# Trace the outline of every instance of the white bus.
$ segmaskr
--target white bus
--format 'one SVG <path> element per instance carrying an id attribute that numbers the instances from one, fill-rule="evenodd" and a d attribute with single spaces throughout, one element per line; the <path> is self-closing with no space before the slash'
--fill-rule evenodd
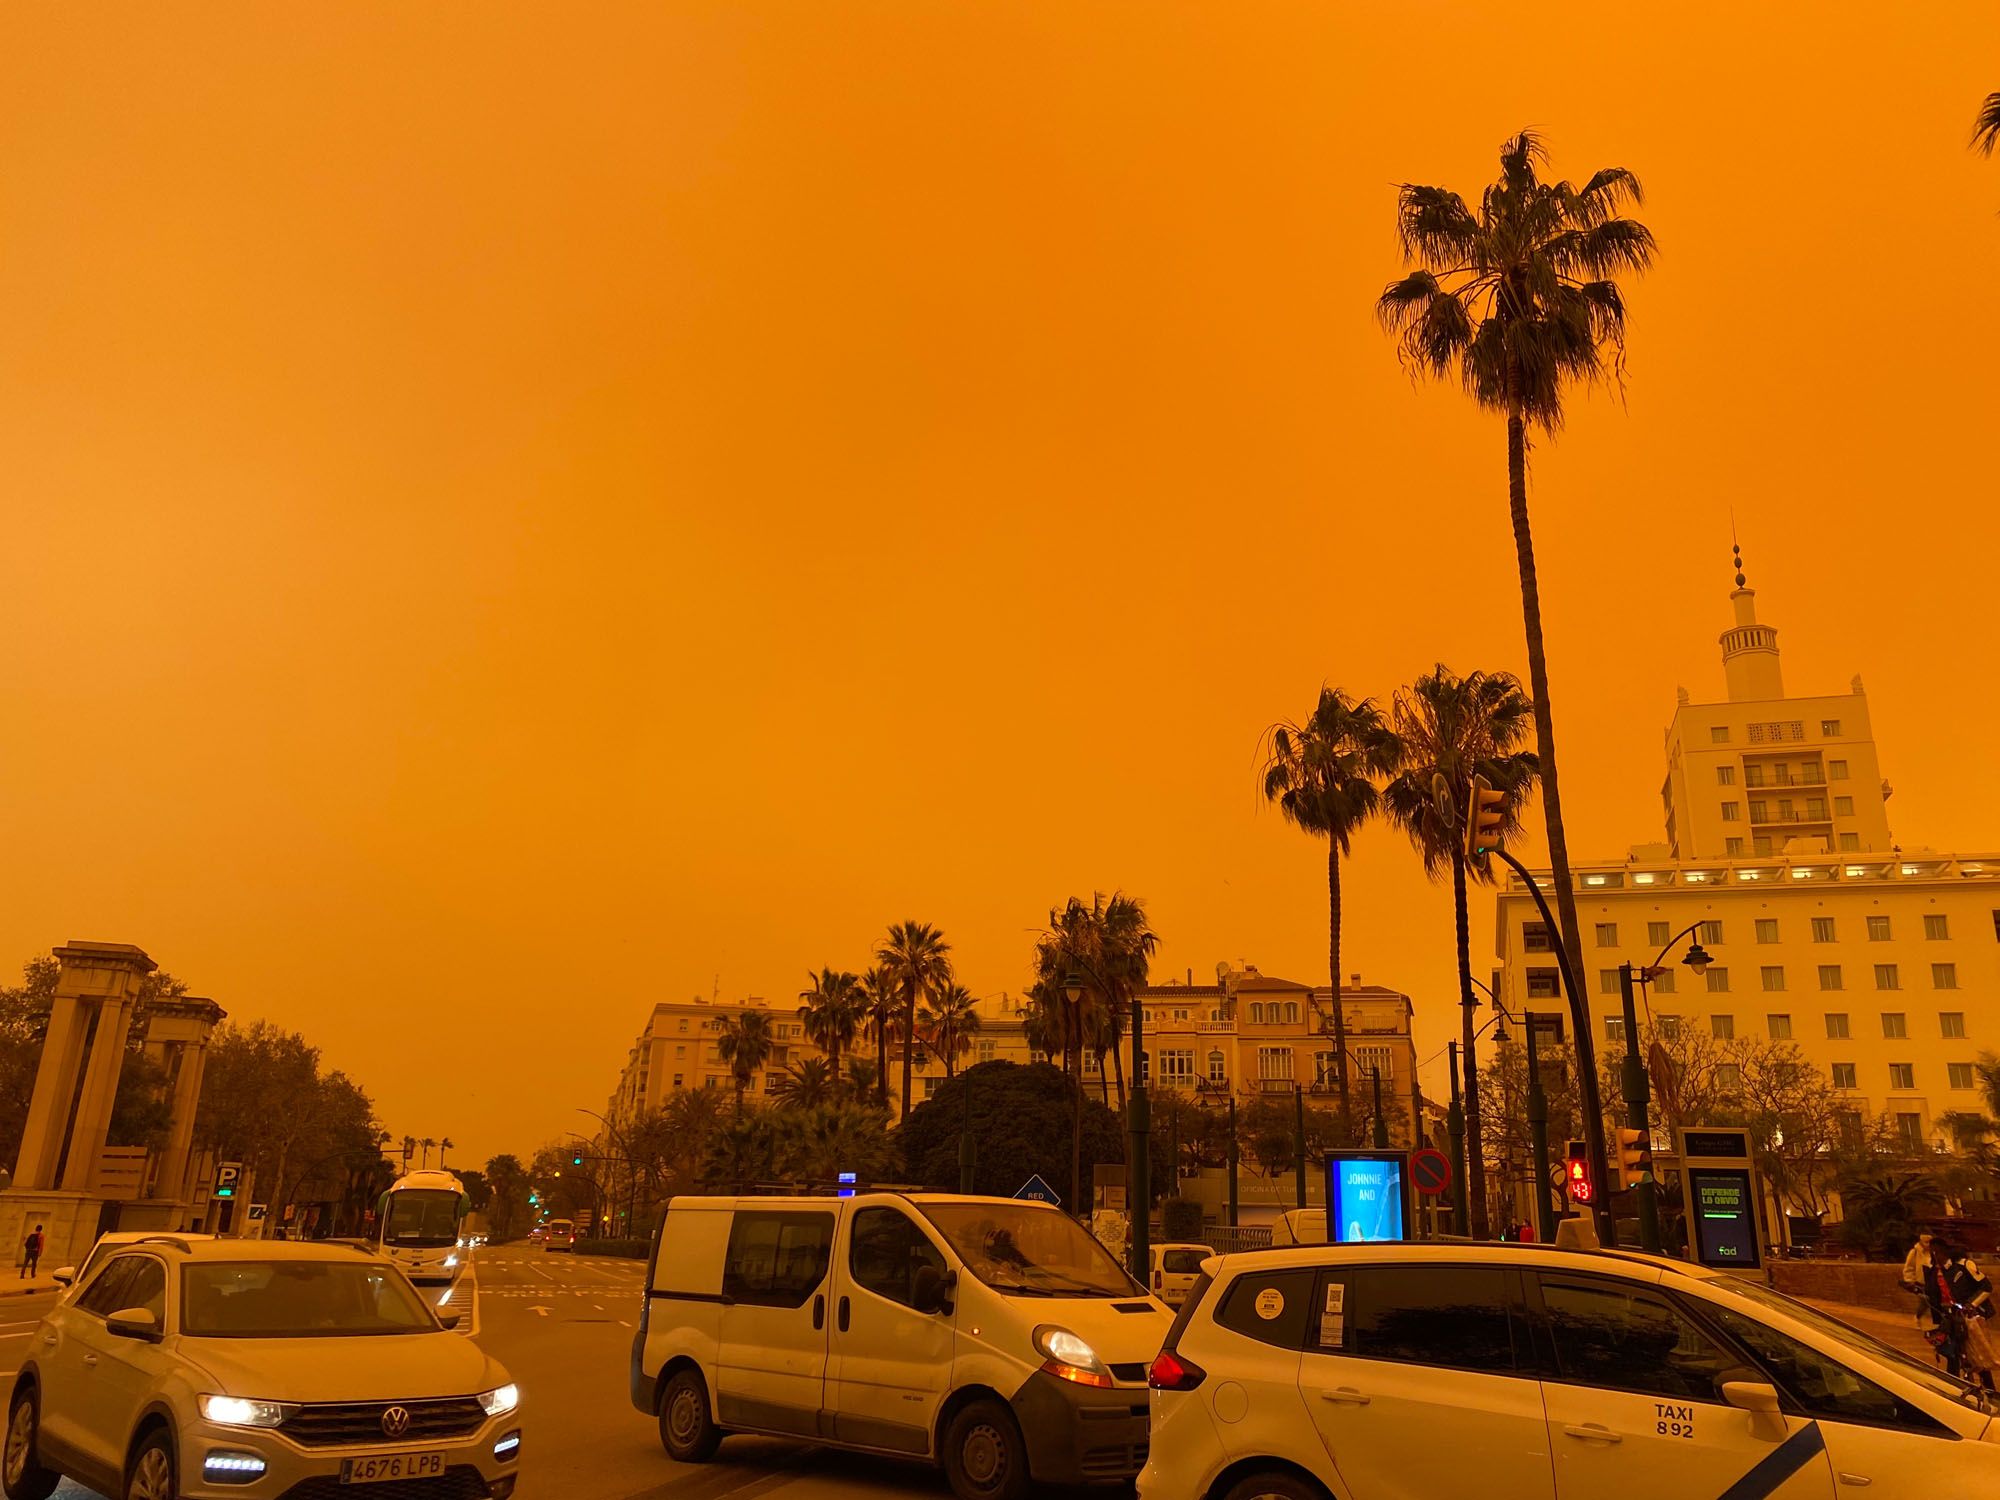
<path id="1" fill-rule="evenodd" d="M 465 1255 L 463 1228 L 470 1202 L 458 1178 L 447 1171 L 433 1169 L 410 1172 L 398 1179 L 379 1200 L 373 1241 L 377 1250 L 398 1265 L 411 1280 L 419 1284 L 452 1282 Z"/>

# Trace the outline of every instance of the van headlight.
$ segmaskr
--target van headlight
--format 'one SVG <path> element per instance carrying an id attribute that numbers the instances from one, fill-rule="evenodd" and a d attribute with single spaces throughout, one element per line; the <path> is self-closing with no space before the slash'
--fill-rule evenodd
<path id="1" fill-rule="evenodd" d="M 199 1397 L 199 1407 L 205 1420 L 218 1425 L 254 1428 L 273 1428 L 279 1426 L 294 1408 L 284 1403 L 215 1394 L 204 1394 Z"/>
<path id="2" fill-rule="evenodd" d="M 1073 1332 L 1058 1325 L 1043 1324 L 1037 1327 L 1030 1336 L 1033 1347 L 1044 1356 L 1043 1371 L 1059 1378 L 1083 1385 L 1108 1388 L 1114 1385 L 1112 1376 L 1089 1343 Z"/>
<path id="3" fill-rule="evenodd" d="M 488 1417 L 497 1416 L 513 1411 L 518 1405 L 519 1399 L 518 1386 L 511 1383 L 479 1395 L 477 1399 Z"/>

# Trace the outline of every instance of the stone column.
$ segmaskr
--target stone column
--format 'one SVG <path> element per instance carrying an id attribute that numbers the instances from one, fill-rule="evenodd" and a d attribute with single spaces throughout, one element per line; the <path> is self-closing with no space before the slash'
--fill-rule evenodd
<path id="1" fill-rule="evenodd" d="M 165 1064 L 170 1047 L 177 1061 L 171 1105 L 171 1117 L 152 1196 L 165 1200 L 185 1200 L 196 1113 L 203 1085 L 208 1037 L 225 1013 L 211 1000 L 196 996 L 157 1003 L 149 1020 L 148 1046 Z"/>
<path id="2" fill-rule="evenodd" d="M 107 1134 L 134 1007 L 141 981 L 158 966 L 140 949 L 132 945 L 73 942 L 53 951 L 62 969 L 57 988 L 57 1008 L 65 998 L 96 999 L 97 1023 L 91 1041 L 62 1169 L 61 1188 L 67 1191 L 90 1191 Z"/>
<path id="3" fill-rule="evenodd" d="M 77 996 L 58 995 L 53 1003 L 12 1186 L 21 1189 L 44 1189 L 56 1187 L 56 1177 L 84 1056 L 84 1046 L 91 1016 L 88 1002 Z"/>

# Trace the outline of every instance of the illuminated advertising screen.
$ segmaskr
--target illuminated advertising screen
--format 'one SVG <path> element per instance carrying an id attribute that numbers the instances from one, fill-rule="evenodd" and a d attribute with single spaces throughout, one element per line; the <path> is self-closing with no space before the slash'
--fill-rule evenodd
<path id="1" fill-rule="evenodd" d="M 1357 1243 L 1404 1240 L 1407 1236 L 1409 1179 L 1405 1152 L 1355 1152 L 1333 1154 L 1327 1165 L 1328 1240 L 1336 1243 Z"/>
<path id="2" fill-rule="evenodd" d="M 1692 1167 L 1687 1172 L 1687 1210 L 1694 1256 L 1699 1264 L 1718 1269 L 1757 1268 L 1761 1262 L 1751 1175 L 1746 1169 Z"/>

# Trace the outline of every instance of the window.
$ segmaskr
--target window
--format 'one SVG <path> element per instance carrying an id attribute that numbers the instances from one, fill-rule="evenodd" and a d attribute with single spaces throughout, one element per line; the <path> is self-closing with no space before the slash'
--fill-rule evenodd
<path id="1" fill-rule="evenodd" d="M 683 1018 L 679 1020 L 678 1028 L 681 1033 L 686 1033 L 689 1028 L 689 1023 L 687 1019 Z"/>
<path id="2" fill-rule="evenodd" d="M 1826 804 L 1824 798 L 1820 797 L 1808 798 L 1806 815 L 1808 821 L 1817 822 L 1825 821 L 1826 816 Z"/>
<path id="3" fill-rule="evenodd" d="M 1615 995 L 1621 994 L 1620 971 L 1614 967 L 1598 971 L 1600 994 Z"/>
<path id="4" fill-rule="evenodd" d="M 1540 922 L 1527 922 L 1523 928 L 1523 950 L 1527 952 L 1554 952 L 1554 946 L 1548 926 Z"/>
<path id="5" fill-rule="evenodd" d="M 1733 1015 L 1725 1014 L 1711 1015 L 1711 1024 L 1712 1036 L 1719 1040 L 1733 1040 L 1735 1035 Z"/>
<path id="6" fill-rule="evenodd" d="M 1384 1359 L 1403 1363 L 1511 1375 L 1515 1369 L 1515 1335 L 1509 1305 L 1507 1270 L 1499 1266 L 1404 1265 L 1360 1268 L 1346 1275 L 1345 1354 Z"/>
<path id="7" fill-rule="evenodd" d="M 1874 964 L 1875 987 L 1879 990 L 1900 990 L 1899 967 L 1895 964 Z"/>
<path id="8" fill-rule="evenodd" d="M 1846 852 L 1858 852 L 1861 847 L 1858 833 L 1844 832 L 1839 834 L 1838 842 L 1840 850 Z"/>
<path id="9" fill-rule="evenodd" d="M 1292 1049 L 1288 1047 L 1267 1047 L 1258 1049 L 1259 1079 L 1268 1081 L 1279 1080 L 1289 1081 L 1293 1079 Z"/>
<path id="10" fill-rule="evenodd" d="M 1867 937 L 1871 941 L 1886 941 L 1891 939 L 1892 933 L 1891 917 L 1884 915 L 1871 915 L 1866 918 Z"/>
<path id="11" fill-rule="evenodd" d="M 125 1289 L 132 1285 L 142 1257 L 134 1255 L 112 1257 L 78 1298 L 76 1304 L 79 1309 L 102 1319 L 133 1304 L 124 1300 Z"/>
<path id="12" fill-rule="evenodd" d="M 1160 1052 L 1161 1084 L 1172 1087 L 1187 1088 L 1192 1086 L 1194 1079 L 1194 1052 L 1190 1049 L 1171 1049 Z"/>
<path id="13" fill-rule="evenodd" d="M 1767 1016 L 1768 1034 L 1772 1040 L 1783 1041 L 1792 1039 L 1792 1019 L 1789 1014 L 1779 1013 L 1772 1013 Z"/>
<path id="14" fill-rule="evenodd" d="M 1908 1063 L 1890 1063 L 1889 1068 L 1889 1085 L 1892 1090 L 1909 1091 L 1914 1089 L 1914 1066 Z"/>
<path id="15" fill-rule="evenodd" d="M 1961 1039 L 1966 1036 L 1965 1017 L 1963 1012 L 1940 1012 L 1941 1035 L 1946 1039 Z"/>
<path id="16" fill-rule="evenodd" d="M 1527 993 L 1530 998 L 1553 998 L 1559 996 L 1559 970 L 1552 968 L 1532 968 L 1527 971 Z"/>
<path id="17" fill-rule="evenodd" d="M 672 1087 L 678 1090 L 684 1086 L 684 1075 L 681 1073 L 676 1073 L 672 1075 Z"/>
<path id="18" fill-rule="evenodd" d="M 1822 964 L 1817 967 L 1819 988 L 1824 991 L 1839 991 L 1844 989 L 1844 979 L 1842 967 L 1837 964 Z"/>
<path id="19" fill-rule="evenodd" d="M 1625 1027 L 1622 1017 L 1614 1016 L 1607 1016 L 1604 1021 L 1606 1040 L 1608 1044 L 1617 1044 L 1622 1045 L 1625 1039 Z"/>
<path id="20" fill-rule="evenodd" d="M 1855 1063 L 1836 1063 L 1831 1064 L 1831 1075 L 1833 1087 L 1842 1090 L 1852 1090 L 1857 1087 Z"/>
<path id="21" fill-rule="evenodd" d="M 1832 759 L 1827 762 L 1827 771 L 1829 780 L 1843 780 L 1848 779 L 1849 773 L 1848 762 L 1843 759 Z"/>
<path id="22" fill-rule="evenodd" d="M 1762 800 L 1752 799 L 1749 805 L 1750 820 L 1754 823 L 1768 822 L 1768 803 Z"/>
<path id="23" fill-rule="evenodd" d="M 1541 1276 L 1539 1288 L 1562 1382 L 1719 1404 L 1720 1378 L 1740 1361 L 1710 1339 L 1661 1295 L 1643 1287 L 1592 1278 Z"/>
<path id="24" fill-rule="evenodd" d="M 1284 1011 L 1283 1020 L 1287 1023 L 1297 1023 L 1300 1018 L 1300 1008 L 1298 1002 L 1286 1002 L 1283 1007 Z"/>
<path id="25" fill-rule="evenodd" d="M 1279 1348 L 1297 1350 L 1305 1346 L 1309 1325 L 1317 1337 L 1319 1320 L 1313 1318 L 1315 1271 L 1310 1268 L 1253 1272 L 1231 1282 L 1214 1320 L 1232 1332 Z"/>
<path id="26" fill-rule="evenodd" d="M 1881 1013 L 1882 1033 L 1885 1039 L 1901 1039 L 1907 1036 L 1905 1013 Z"/>
<path id="27" fill-rule="evenodd" d="M 1721 816 L 1723 821 L 1740 821 L 1740 804 L 1735 801 L 1724 801 L 1721 805 Z"/>
<path id="28" fill-rule="evenodd" d="M 1741 1089 L 1741 1066 L 1730 1062 L 1716 1065 L 1714 1078 L 1717 1088 L 1726 1093 L 1735 1093 Z"/>
<path id="29" fill-rule="evenodd" d="M 927 1099 L 935 1097 L 945 1080 L 939 1075 L 930 1075 L 922 1078 L 922 1098 Z"/>
<path id="30" fill-rule="evenodd" d="M 1726 967 L 1712 966 L 1706 970 L 1705 977 L 1707 991 L 1711 993 L 1727 993 L 1729 989 L 1729 972 Z"/>
<path id="31" fill-rule="evenodd" d="M 1821 732 L 1824 737 L 1841 737 L 1841 721 L 1834 719 L 1821 721 Z"/>
<path id="32" fill-rule="evenodd" d="M 723 1293 L 743 1304 L 797 1308 L 825 1281 L 836 1216 L 821 1212 L 755 1212 L 738 1210 L 731 1223 L 722 1282 Z"/>
<path id="33" fill-rule="evenodd" d="M 1660 1036 L 1669 1040 L 1677 1038 L 1680 1034 L 1680 1016 L 1676 1014 L 1662 1013 L 1656 1017 L 1656 1027 Z"/>
<path id="34" fill-rule="evenodd" d="M 1736 781 L 1736 774 L 1735 767 L 1727 765 L 1717 766 L 1717 782 L 1721 785 L 1734 785 Z"/>
<path id="35" fill-rule="evenodd" d="M 1782 965 L 1766 965 L 1760 967 L 1761 988 L 1767 992 L 1783 991 L 1787 988 L 1785 971 Z"/>
<path id="36" fill-rule="evenodd" d="M 1745 841 L 1740 837 L 1730 837 L 1725 840 L 1726 855 L 1732 858 L 1741 857 L 1745 852 Z"/>
<path id="37" fill-rule="evenodd" d="M 1728 743 L 1730 739 L 1730 730 L 1728 726 L 1722 725 L 1718 725 L 1710 727 L 1711 742 L 1718 744 Z"/>
<path id="38" fill-rule="evenodd" d="M 1842 1040 L 1850 1038 L 1849 1016 L 1845 1013 L 1828 1013 L 1824 1019 L 1827 1039 Z"/>
<path id="39" fill-rule="evenodd" d="M 1944 914 L 1925 914 L 1924 919 L 1924 935 L 1926 940 L 1933 941 L 1949 940 L 1948 916 Z"/>
<path id="40" fill-rule="evenodd" d="M 1897 1140 L 1902 1147 L 1910 1151 L 1922 1150 L 1922 1122 L 1920 1113 L 1910 1112 L 1901 1112 L 1894 1115 L 1894 1124 Z"/>
<path id="41" fill-rule="evenodd" d="M 1974 1086 L 1973 1064 L 1967 1062 L 1953 1062 L 1947 1064 L 1948 1086 L 1953 1090 L 1970 1089 Z"/>
<path id="42" fill-rule="evenodd" d="M 1778 922 L 1774 919 L 1757 919 L 1755 923 L 1755 940 L 1761 944 L 1772 944 L 1780 941 Z"/>
<path id="43" fill-rule="evenodd" d="M 1647 941 L 1649 946 L 1657 949 L 1666 946 L 1670 937 L 1669 923 L 1662 921 L 1649 921 L 1647 931 Z"/>
<path id="44" fill-rule="evenodd" d="M 1760 788 L 1766 786 L 1766 776 L 1764 768 L 1759 765 L 1746 766 L 1745 785 L 1754 788 Z"/>
<path id="45" fill-rule="evenodd" d="M 118 1312 L 130 1307 L 139 1307 L 151 1312 L 158 1323 L 164 1323 L 166 1286 L 165 1267 L 160 1261 L 150 1256 L 134 1257 L 135 1268 L 121 1289 L 122 1305 L 111 1310 Z"/>
<path id="46" fill-rule="evenodd" d="M 1811 921 L 1811 929 L 1812 941 L 1816 943 L 1830 943 L 1836 941 L 1836 920 L 1832 917 L 1813 917 Z"/>
<path id="47" fill-rule="evenodd" d="M 925 1234 L 899 1209 L 871 1207 L 858 1210 L 852 1221 L 850 1249 L 850 1272 L 857 1286 L 905 1306 L 915 1306 L 916 1271 L 928 1264 L 943 1273 L 946 1262 Z"/>
<path id="48" fill-rule="evenodd" d="M 1958 988 L 1955 963 L 1932 963 L 1931 968 L 1932 979 L 1934 989 L 1945 990 L 1954 990 Z"/>
<path id="49" fill-rule="evenodd" d="M 1676 990 L 1677 977 L 1675 968 L 1666 968 L 1663 972 L 1654 977 L 1652 984 L 1654 991 L 1663 995 L 1674 994 Z"/>
<path id="50" fill-rule="evenodd" d="M 1616 922 L 1600 922 L 1595 924 L 1595 945 L 1599 947 L 1616 947 L 1618 943 L 1618 928 Z"/>
<path id="51" fill-rule="evenodd" d="M 1706 945 L 1721 944 L 1724 940 L 1724 928 L 1721 920 L 1709 920 L 1701 922 L 1698 936 L 1700 941 Z"/>
<path id="52" fill-rule="evenodd" d="M 1834 802 L 1836 815 L 1843 817 L 1851 817 L 1854 812 L 1854 804 L 1852 796 L 1836 796 Z"/>
<path id="53" fill-rule="evenodd" d="M 1264 1005 L 1260 1002 L 1253 1002 L 1250 1007 L 1250 1022 L 1261 1024 L 1264 1020 Z"/>
<path id="54" fill-rule="evenodd" d="M 764 1092 L 768 1094 L 777 1092 L 778 1084 L 784 1075 L 774 1069 L 764 1073 Z"/>
<path id="55" fill-rule="evenodd" d="M 1211 1083 L 1226 1083 L 1228 1077 L 1225 1054 L 1219 1050 L 1212 1050 L 1208 1055 L 1208 1077 Z"/>
<path id="56" fill-rule="evenodd" d="M 998 1044 L 996 1039 L 987 1038 L 976 1041 L 975 1046 L 975 1063 L 985 1063 L 997 1060 Z"/>
<path id="57" fill-rule="evenodd" d="M 1775 1382 L 1810 1415 L 1843 1423 L 1895 1427 L 1919 1433 L 1946 1436 L 1946 1430 L 1926 1413 L 1836 1361 L 1760 1321 L 1709 1301 L 1705 1309 L 1764 1366 Z M 1842 1347 L 1857 1348 L 1855 1332 L 1809 1311 L 1801 1315 L 1819 1334 Z M 1763 1308 L 1790 1310 L 1761 1287 L 1731 1287 L 1727 1290 Z M 1929 1389 L 1933 1380 L 1942 1385 L 1942 1377 L 1916 1378 Z"/>
<path id="58" fill-rule="evenodd" d="M 1313 1053 L 1314 1078 L 1316 1083 L 1323 1085 L 1337 1081 L 1336 1054 L 1328 1049 Z"/>

